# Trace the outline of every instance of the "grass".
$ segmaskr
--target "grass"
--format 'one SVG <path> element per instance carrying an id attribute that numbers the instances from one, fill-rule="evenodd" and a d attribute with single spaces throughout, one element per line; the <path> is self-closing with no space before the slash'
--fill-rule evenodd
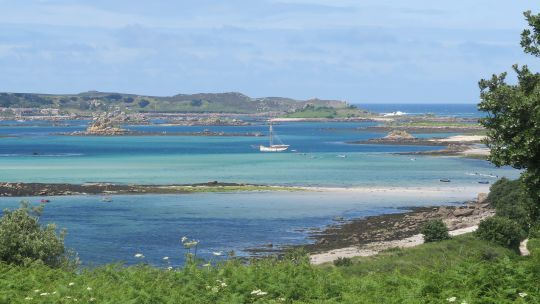
<path id="1" fill-rule="evenodd" d="M 520 257 L 506 249 L 477 239 L 469 234 L 438 243 L 425 244 L 411 249 L 390 249 L 377 256 L 353 259 L 353 265 L 341 267 L 326 265 L 319 267 L 310 265 L 306 257 L 300 254 L 294 254 L 283 260 L 268 259 L 252 261 L 247 265 L 239 260 L 232 260 L 210 267 L 203 267 L 191 264 L 179 269 L 167 270 L 144 265 L 125 267 L 118 265 L 110 265 L 78 272 L 49 268 L 41 265 L 15 266 L 0 264 L 0 303 L 74 303 L 74 298 L 83 303 L 317 303 L 448 303 L 448 299 L 455 297 L 455 303 L 536 303 L 540 300 L 540 242 L 534 240 L 529 243 L 533 254 L 531 257 Z"/>

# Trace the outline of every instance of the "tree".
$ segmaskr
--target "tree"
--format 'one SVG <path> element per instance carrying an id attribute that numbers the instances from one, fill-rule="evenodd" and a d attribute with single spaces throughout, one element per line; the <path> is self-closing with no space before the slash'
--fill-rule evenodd
<path id="1" fill-rule="evenodd" d="M 43 210 L 43 206 L 37 207 L 31 207 L 28 202 L 22 202 L 20 208 L 15 210 L 4 210 L 4 214 L 0 219 L 0 262 L 4 262 L 10 264 L 22 265 L 34 262 L 40 262 L 52 267 L 61 267 L 70 266 L 69 253 L 64 246 L 64 240 L 65 230 L 58 235 L 54 224 L 49 224 L 42 228 L 39 222 L 39 218 Z"/>
<path id="2" fill-rule="evenodd" d="M 451 239 L 447 227 L 442 220 L 438 219 L 439 220 L 430 220 L 423 226 L 422 230 L 423 238 L 426 243 L 431 242 L 436 242 L 444 240 Z"/>
<path id="3" fill-rule="evenodd" d="M 536 221 L 540 220 L 540 74 L 531 72 L 526 65 L 520 67 L 516 64 L 512 67 L 517 76 L 517 84 L 508 84 L 506 80 L 507 72 L 499 75 L 493 75 L 491 79 L 480 81 L 481 99 L 478 109 L 487 113 L 486 117 L 479 121 L 487 130 L 487 144 L 491 151 L 489 160 L 497 166 L 509 165 L 515 168 L 524 170 L 521 177 L 531 202 L 528 207 L 531 219 Z M 523 31 L 521 37 L 521 45 L 526 53 L 540 58 L 540 15 L 533 15 L 529 11 L 524 13 L 530 28 Z"/>

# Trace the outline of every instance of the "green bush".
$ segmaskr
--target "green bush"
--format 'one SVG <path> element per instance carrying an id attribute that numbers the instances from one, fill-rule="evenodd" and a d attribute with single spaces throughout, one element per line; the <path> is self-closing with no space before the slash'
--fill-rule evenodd
<path id="1" fill-rule="evenodd" d="M 525 193 L 522 182 L 519 180 L 510 180 L 506 178 L 501 178 L 490 187 L 490 192 L 487 199 L 496 210 L 496 216 L 505 217 L 513 220 L 518 223 L 523 230 L 528 231 L 530 227 L 531 222 L 529 209 L 533 204 L 530 198 Z"/>
<path id="2" fill-rule="evenodd" d="M 39 262 L 52 267 L 66 266 L 69 260 L 64 244 L 64 239 L 65 231 L 61 231 L 59 235 L 56 232 L 56 226 L 52 224 L 42 227 L 39 222 L 39 218 L 43 210 L 43 206 L 35 207 L 31 207 L 28 202 L 21 202 L 21 207 L 12 211 L 6 209 L 0 221 L 0 261 L 10 264 L 22 265 L 29 264 L 33 262 Z"/>
<path id="3" fill-rule="evenodd" d="M 339 258 L 333 261 L 333 264 L 338 267 L 342 267 L 351 266 L 353 263 L 351 259 L 346 257 L 339 257 Z"/>
<path id="4" fill-rule="evenodd" d="M 517 251 L 519 248 L 520 241 L 524 239 L 526 235 L 525 231 L 520 226 L 518 223 L 510 219 L 503 217 L 496 216 L 494 217 L 488 218 L 481 221 L 475 235 L 480 238 Z"/>
<path id="5" fill-rule="evenodd" d="M 448 232 L 448 229 L 444 223 L 440 220 L 429 220 L 424 226 L 422 230 L 422 234 L 424 235 L 424 241 L 427 243 L 440 241 L 450 239 L 450 236 Z"/>

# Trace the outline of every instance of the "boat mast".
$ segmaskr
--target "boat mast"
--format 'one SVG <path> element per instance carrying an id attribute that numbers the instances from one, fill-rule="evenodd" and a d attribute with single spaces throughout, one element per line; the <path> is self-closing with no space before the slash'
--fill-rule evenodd
<path id="1" fill-rule="evenodd" d="M 273 144 L 273 129 L 272 124 L 270 121 L 269 128 L 269 143 L 271 147 Z"/>

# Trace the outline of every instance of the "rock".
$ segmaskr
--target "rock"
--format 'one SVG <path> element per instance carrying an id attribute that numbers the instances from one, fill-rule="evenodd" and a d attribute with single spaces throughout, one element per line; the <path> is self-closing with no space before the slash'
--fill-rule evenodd
<path id="1" fill-rule="evenodd" d="M 472 215 L 475 209 L 464 208 L 462 209 L 456 209 L 453 211 L 453 215 L 457 217 L 465 216 L 469 216 Z"/>
<path id="2" fill-rule="evenodd" d="M 393 131 L 392 131 L 385 136 L 384 139 L 393 140 L 414 139 L 416 138 L 407 132 L 399 130 L 395 130 Z"/>
<path id="3" fill-rule="evenodd" d="M 486 203 L 487 198 L 488 194 L 486 193 L 479 193 L 477 197 L 477 203 L 480 204 Z"/>

